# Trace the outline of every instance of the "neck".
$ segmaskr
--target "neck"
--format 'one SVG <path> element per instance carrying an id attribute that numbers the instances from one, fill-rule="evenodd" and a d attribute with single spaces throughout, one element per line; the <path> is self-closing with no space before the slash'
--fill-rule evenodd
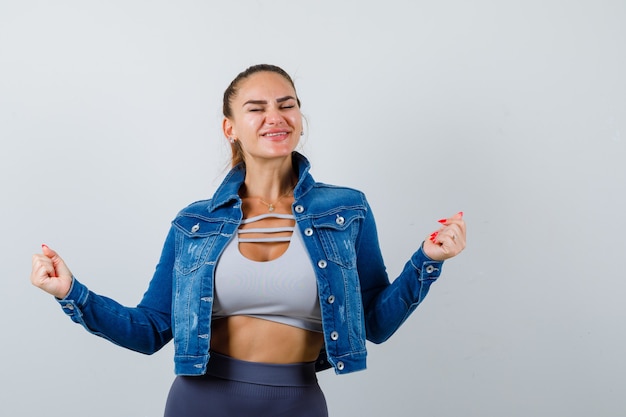
<path id="1" fill-rule="evenodd" d="M 243 184 L 244 188 L 242 192 L 244 196 L 258 198 L 268 202 L 274 202 L 292 191 L 295 185 L 297 178 L 293 171 L 291 157 L 278 161 L 273 161 L 266 163 L 251 162 L 246 161 L 246 176 Z"/>

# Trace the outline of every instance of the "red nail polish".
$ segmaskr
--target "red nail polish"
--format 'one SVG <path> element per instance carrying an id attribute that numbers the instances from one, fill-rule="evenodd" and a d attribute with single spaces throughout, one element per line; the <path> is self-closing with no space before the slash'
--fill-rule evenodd
<path id="1" fill-rule="evenodd" d="M 462 218 L 464 214 L 464 213 L 465 212 L 461 211 L 458 213 Z"/>
<path id="2" fill-rule="evenodd" d="M 447 219 L 443 218 L 443 219 L 438 220 L 438 222 L 443 224 L 447 222 Z"/>

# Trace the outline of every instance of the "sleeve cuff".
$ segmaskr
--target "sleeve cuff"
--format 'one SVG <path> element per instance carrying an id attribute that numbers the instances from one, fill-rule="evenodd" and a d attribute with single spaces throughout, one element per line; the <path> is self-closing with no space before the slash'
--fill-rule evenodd
<path id="1" fill-rule="evenodd" d="M 418 270 L 419 274 L 419 280 L 421 281 L 430 280 L 434 281 L 440 276 L 442 269 L 444 261 L 437 261 L 433 260 L 426 255 L 423 251 L 422 246 L 412 255 L 411 261 L 414 267 Z"/>
<path id="2" fill-rule="evenodd" d="M 72 285 L 69 292 L 65 298 L 61 299 L 57 299 L 65 314 L 71 317 L 75 321 L 79 319 L 80 314 L 80 308 L 84 306 L 87 300 L 89 293 L 89 291 L 86 286 L 81 283 L 73 276 Z"/>

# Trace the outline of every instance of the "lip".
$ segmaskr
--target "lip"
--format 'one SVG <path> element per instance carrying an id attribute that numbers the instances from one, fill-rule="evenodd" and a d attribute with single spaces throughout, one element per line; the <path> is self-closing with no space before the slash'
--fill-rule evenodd
<path id="1" fill-rule="evenodd" d="M 267 140 L 276 141 L 280 141 L 284 140 L 289 136 L 291 132 L 287 130 L 281 129 L 272 129 L 261 133 L 261 136 Z"/>

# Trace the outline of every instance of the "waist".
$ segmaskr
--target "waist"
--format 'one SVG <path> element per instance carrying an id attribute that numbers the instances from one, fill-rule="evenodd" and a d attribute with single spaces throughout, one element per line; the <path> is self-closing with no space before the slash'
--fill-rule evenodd
<path id="1" fill-rule="evenodd" d="M 206 374 L 223 379 L 248 383 L 276 386 L 308 386 L 317 384 L 317 379 L 315 369 L 315 362 L 309 362 L 290 364 L 275 364 L 245 361 L 233 358 L 213 352 L 211 352 L 207 368 Z"/>

